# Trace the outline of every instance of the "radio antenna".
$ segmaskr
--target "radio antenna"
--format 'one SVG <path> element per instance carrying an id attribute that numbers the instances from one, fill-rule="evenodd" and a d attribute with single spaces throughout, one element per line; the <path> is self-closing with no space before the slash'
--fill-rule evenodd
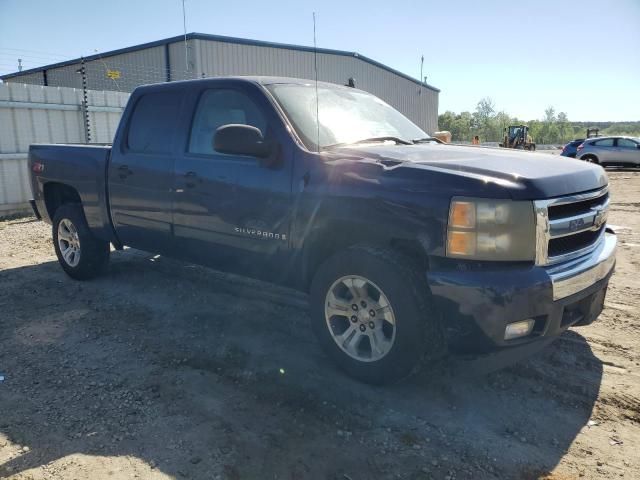
<path id="1" fill-rule="evenodd" d="M 314 63 L 315 85 L 316 107 L 316 114 L 317 136 L 317 152 L 320 153 L 320 135 L 319 112 L 318 84 L 318 77 L 317 54 L 316 31 L 316 14 L 317 13 L 313 12 L 313 32 L 314 54 Z"/>

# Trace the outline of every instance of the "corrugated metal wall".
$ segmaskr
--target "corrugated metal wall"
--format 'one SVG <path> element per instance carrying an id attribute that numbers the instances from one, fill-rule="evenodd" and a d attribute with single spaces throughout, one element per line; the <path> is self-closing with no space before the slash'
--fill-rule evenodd
<path id="1" fill-rule="evenodd" d="M 137 85 L 167 81 L 168 76 L 172 81 L 206 76 L 235 75 L 270 75 L 312 79 L 314 75 L 314 52 L 290 48 L 203 39 L 188 39 L 187 46 L 189 63 L 185 62 L 185 44 L 180 41 L 109 56 L 86 62 L 88 89 L 100 90 L 132 91 Z M 320 80 L 341 84 L 345 84 L 351 76 L 355 79 L 357 87 L 375 94 L 400 111 L 425 130 L 432 133 L 437 130 L 438 92 L 427 87 L 422 87 L 414 81 L 354 56 L 325 53 L 318 53 L 318 71 Z M 82 88 L 82 76 L 78 73 L 80 63 L 46 70 L 48 85 Z M 22 82 L 43 85 L 43 72 L 37 72 L 7 79 L 11 82 Z M 120 72 L 120 78 L 112 79 L 107 76 L 108 71 Z M 167 72 L 167 56 L 171 71 Z"/>
<path id="2" fill-rule="evenodd" d="M 428 132 L 437 131 L 438 93 L 426 87 L 422 87 L 414 82 L 356 57 L 322 53 L 318 57 L 318 80 L 345 85 L 350 77 L 355 79 L 357 87 L 380 97 Z M 194 40 L 197 57 L 197 68 L 207 76 L 234 75 L 270 75 L 314 79 L 314 53 L 306 51 L 203 40 Z"/>
<path id="3" fill-rule="evenodd" d="M 196 63 L 197 54 L 196 49 L 196 40 L 191 39 L 187 41 L 187 54 L 185 54 L 185 46 L 184 42 L 180 42 L 172 43 L 168 45 L 171 73 L 171 81 L 180 80 L 191 79 L 200 77 Z M 185 59 L 185 55 L 188 55 L 188 68 Z"/>
<path id="4" fill-rule="evenodd" d="M 88 88 L 94 90 L 110 90 L 130 92 L 137 86 L 142 84 L 164 82 L 166 78 L 165 50 L 163 46 L 146 49 L 108 57 L 103 59 L 90 61 L 85 63 Z M 79 72 L 81 63 L 46 70 L 47 72 L 48 86 L 64 86 L 78 88 L 82 88 L 82 76 Z M 111 78 L 107 75 L 109 71 L 120 74 L 120 78 Z"/>
<path id="5" fill-rule="evenodd" d="M 82 90 L 62 87 L 48 87 L 24 84 L 7 83 L 0 86 L 0 214 L 5 214 L 25 209 L 27 200 L 31 197 L 27 168 L 27 155 L 30 143 L 81 143 L 85 141 L 84 123 L 80 106 L 82 101 Z M 129 93 L 109 91 L 88 91 L 88 100 L 92 142 L 98 143 L 111 142 L 115 134 L 121 113 L 129 97 Z"/>
<path id="6" fill-rule="evenodd" d="M 13 82 L 30 84 L 37 85 L 44 85 L 44 77 L 43 72 L 35 72 L 21 75 L 14 79 L 6 80 L 9 82 Z"/>

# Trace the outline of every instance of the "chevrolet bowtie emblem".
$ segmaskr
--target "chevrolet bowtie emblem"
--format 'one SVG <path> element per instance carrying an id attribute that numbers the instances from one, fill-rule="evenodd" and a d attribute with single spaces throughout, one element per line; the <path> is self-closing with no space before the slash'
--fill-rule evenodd
<path id="1" fill-rule="evenodd" d="M 594 208 L 592 209 L 595 213 L 595 215 L 593 221 L 593 229 L 598 229 L 603 225 L 606 223 L 607 215 L 607 211 L 603 208 Z"/>

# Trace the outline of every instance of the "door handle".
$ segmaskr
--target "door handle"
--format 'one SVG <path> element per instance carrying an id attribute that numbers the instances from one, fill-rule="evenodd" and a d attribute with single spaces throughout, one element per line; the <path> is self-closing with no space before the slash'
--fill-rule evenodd
<path id="1" fill-rule="evenodd" d="M 192 171 L 191 171 L 184 173 L 184 177 L 188 180 L 184 183 L 187 188 L 194 188 L 196 185 L 195 180 L 197 176 L 196 172 Z"/>
<path id="2" fill-rule="evenodd" d="M 129 169 L 128 165 L 122 165 L 118 167 L 119 175 L 119 176 L 121 179 L 125 179 L 127 176 L 132 174 L 133 172 Z"/>

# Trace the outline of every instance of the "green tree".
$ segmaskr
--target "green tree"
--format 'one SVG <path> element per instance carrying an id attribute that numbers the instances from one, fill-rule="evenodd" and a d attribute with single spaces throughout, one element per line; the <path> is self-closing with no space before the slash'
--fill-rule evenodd
<path id="1" fill-rule="evenodd" d="M 555 108 L 553 106 L 549 106 L 545 111 L 545 114 L 544 121 L 548 123 L 554 123 L 556 120 L 555 112 Z"/>
<path id="2" fill-rule="evenodd" d="M 543 124 L 540 130 L 540 138 L 537 142 L 544 144 L 557 143 L 561 141 L 561 135 L 557 120 L 554 106 L 549 106 L 544 113 L 544 117 Z"/>
<path id="3" fill-rule="evenodd" d="M 467 142 L 471 140 L 471 127 L 472 115 L 468 112 L 463 112 L 460 114 L 456 114 L 450 111 L 447 111 L 440 115 L 438 123 L 439 126 L 439 130 L 446 130 L 451 132 L 452 136 L 452 141 L 458 142 L 463 141 Z"/>
<path id="4" fill-rule="evenodd" d="M 471 141 L 472 135 L 471 133 L 472 115 L 470 112 L 466 111 L 460 114 L 456 119 L 455 126 L 456 124 L 456 133 L 458 141 Z"/>
<path id="5" fill-rule="evenodd" d="M 516 118 L 510 117 L 506 112 L 502 111 L 496 114 L 493 124 L 492 139 L 489 141 L 498 141 L 502 142 L 504 135 L 504 129 L 509 127 L 510 125 L 514 125 L 520 123 Z"/>
<path id="6" fill-rule="evenodd" d="M 473 114 L 472 127 L 473 133 L 479 135 L 482 141 L 496 141 L 494 138 L 495 125 L 493 120 L 495 116 L 495 105 L 492 99 L 486 96 L 479 101 Z"/>
<path id="7" fill-rule="evenodd" d="M 451 131 L 453 135 L 453 126 L 456 116 L 455 112 L 447 111 L 439 115 L 438 120 L 438 130 L 443 131 L 441 130 Z"/>
<path id="8" fill-rule="evenodd" d="M 573 130 L 569 123 L 567 114 L 564 112 L 560 112 L 557 117 L 557 124 L 560 136 L 559 140 L 561 143 L 565 143 L 573 137 Z"/>

